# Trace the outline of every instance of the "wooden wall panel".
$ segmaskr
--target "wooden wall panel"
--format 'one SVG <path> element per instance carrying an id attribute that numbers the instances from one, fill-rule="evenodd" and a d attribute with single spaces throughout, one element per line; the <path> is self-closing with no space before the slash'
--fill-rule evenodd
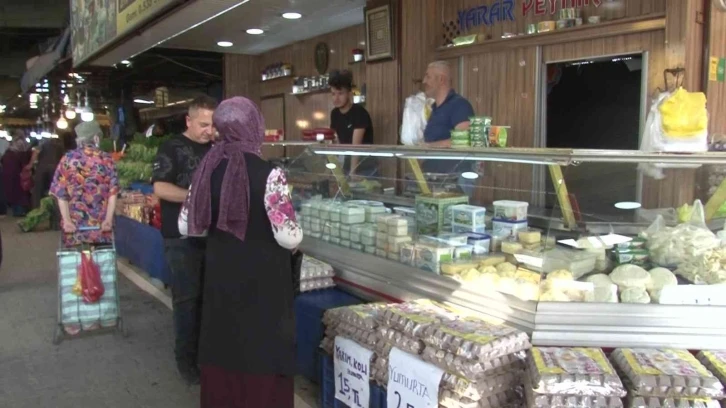
<path id="1" fill-rule="evenodd" d="M 708 107 L 710 115 L 709 121 L 710 134 L 717 134 L 726 135 L 726 82 L 709 81 L 707 84 L 707 91 Z M 709 57 L 726 58 L 726 12 L 718 10 L 715 6 L 711 5 L 711 17 L 709 35 Z"/>
<path id="2" fill-rule="evenodd" d="M 700 0 L 667 0 L 666 29 L 666 48 L 665 63 L 668 68 L 686 68 L 683 86 L 690 91 L 701 91 L 703 87 L 703 49 L 704 31 L 703 22 L 704 2 Z"/>
<path id="3" fill-rule="evenodd" d="M 254 101 L 259 104 L 260 102 L 259 76 L 253 74 L 257 72 L 258 56 L 234 54 L 224 54 L 224 98 L 228 98 L 236 96 L 244 96 Z"/>
<path id="4" fill-rule="evenodd" d="M 266 129 L 285 129 L 285 101 L 284 96 L 279 96 L 279 97 L 263 99 L 260 104 L 260 108 L 265 121 L 265 125 Z M 264 158 L 274 158 L 281 157 L 284 153 L 284 148 L 277 146 L 263 146 L 262 152 Z"/>
<path id="5" fill-rule="evenodd" d="M 422 80 L 428 64 L 434 60 L 433 52 L 439 43 L 436 36 L 440 24 L 438 19 L 440 8 L 437 8 L 437 0 L 401 0 L 402 20 L 401 25 L 401 45 L 400 56 L 402 79 L 401 85 L 403 100 L 407 97 L 420 91 L 420 85 L 418 81 Z"/>
<path id="6" fill-rule="evenodd" d="M 494 124 L 512 126 L 508 133 L 508 145 L 514 147 L 529 147 L 534 145 L 535 125 L 535 96 L 537 57 L 536 47 L 463 57 L 463 88 L 462 95 L 472 103 L 475 112 L 479 115 L 492 116 Z M 529 201 L 531 197 L 533 169 L 531 165 L 496 163 L 487 163 L 474 199 L 478 204 L 487 204 L 494 200 L 506 198 Z"/>
<path id="7" fill-rule="evenodd" d="M 596 15 L 600 16 L 603 21 L 629 17 L 636 17 L 649 14 L 662 13 L 666 11 L 666 0 L 604 0 L 600 2 L 593 0 L 555 0 L 555 15 L 550 14 L 549 5 L 553 3 L 548 0 L 544 0 L 546 11 L 544 15 L 535 15 L 533 7 L 524 17 L 523 12 L 524 4 L 534 4 L 539 0 L 510 0 L 514 5 L 513 13 L 514 21 L 495 22 L 488 26 L 483 25 L 471 28 L 460 34 L 484 34 L 494 39 L 500 38 L 505 33 L 525 33 L 528 24 L 548 20 L 557 20 L 558 9 L 580 4 L 581 12 L 585 22 L 589 16 Z M 444 45 L 444 32 L 443 25 L 451 23 L 458 24 L 458 12 L 483 5 L 490 6 L 496 3 L 503 5 L 507 0 L 439 0 L 440 18 L 437 29 L 437 45 Z M 691 1 L 689 0 L 675 0 L 679 1 Z"/>

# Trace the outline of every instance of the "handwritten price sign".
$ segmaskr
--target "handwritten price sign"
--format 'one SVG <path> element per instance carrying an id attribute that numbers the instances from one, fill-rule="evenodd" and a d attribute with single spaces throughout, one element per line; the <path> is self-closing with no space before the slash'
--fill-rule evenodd
<path id="1" fill-rule="evenodd" d="M 369 382 L 371 359 L 373 352 L 344 337 L 337 336 L 335 339 L 334 362 L 334 373 L 336 381 L 336 399 L 341 401 L 351 408 L 368 408 L 370 395 L 370 382 Z"/>
<path id="2" fill-rule="evenodd" d="M 422 360 L 416 356 L 409 354 L 393 347 L 389 359 L 389 375 L 387 399 L 387 407 L 392 408 L 438 408 L 438 390 L 444 371 L 439 368 Z"/>

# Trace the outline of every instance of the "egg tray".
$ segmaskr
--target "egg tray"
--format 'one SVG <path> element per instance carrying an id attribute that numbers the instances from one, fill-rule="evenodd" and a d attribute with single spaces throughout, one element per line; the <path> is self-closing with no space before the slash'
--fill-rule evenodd
<path id="1" fill-rule="evenodd" d="M 485 362 L 473 360 L 469 360 L 449 352 L 431 347 L 427 347 L 423 349 L 422 357 L 423 359 L 449 372 L 474 382 L 478 381 L 486 377 L 512 370 L 524 369 L 525 365 L 524 360 L 527 355 L 523 351 L 496 358 Z"/>
<path id="2" fill-rule="evenodd" d="M 345 337 L 356 342 L 361 345 L 372 350 L 374 349 L 378 341 L 378 337 L 376 333 L 345 323 L 341 323 L 336 330 L 339 336 Z"/>
<path id="3" fill-rule="evenodd" d="M 712 373 L 717 377 L 722 384 L 726 385 L 726 351 L 702 351 L 697 354 L 696 358 Z"/>
<path id="4" fill-rule="evenodd" d="M 532 386 L 532 382 L 530 377 L 526 374 L 524 387 L 526 399 L 526 408 L 623 408 L 623 403 L 621 398 L 616 396 L 592 396 L 576 395 L 554 394 L 540 394 L 535 392 Z"/>
<path id="5" fill-rule="evenodd" d="M 380 316 L 380 324 L 384 326 L 392 328 L 410 337 L 421 338 L 425 329 L 431 325 L 446 320 L 452 320 L 458 318 L 458 315 L 432 302 L 415 301 L 394 305 L 389 305 Z"/>
<path id="6" fill-rule="evenodd" d="M 376 345 L 376 351 L 378 351 L 382 354 L 388 355 L 392 347 L 396 347 L 406 352 L 417 355 L 421 354 L 425 346 L 423 342 L 417 339 L 407 336 L 400 332 L 394 329 L 386 327 L 379 327 L 376 331 L 376 335 L 379 339 Z"/>
<path id="7" fill-rule="evenodd" d="M 602 350 L 597 348 L 541 347 L 534 347 L 528 352 L 527 363 L 527 369 L 530 374 L 533 391 L 538 394 L 564 395 L 571 396 L 593 396 L 616 397 L 621 398 L 626 396 L 626 390 L 620 378 Z"/>
<path id="8" fill-rule="evenodd" d="M 691 354 L 687 350 L 669 349 L 636 349 L 622 348 L 614 350 L 611 356 L 611 360 L 632 391 L 632 395 L 652 397 L 701 398 L 721 398 L 723 394 L 723 386 L 713 374 Z M 676 372 L 680 373 L 687 372 L 691 375 L 672 374 Z"/>
<path id="9" fill-rule="evenodd" d="M 701 399 L 682 399 L 651 397 L 630 397 L 625 408 L 721 408 L 721 404 L 717 400 Z"/>
<path id="10" fill-rule="evenodd" d="M 521 331 L 510 327 L 494 325 L 478 319 L 464 319 L 455 321 L 447 321 L 430 325 L 423 330 L 423 340 L 426 345 L 451 352 L 465 358 L 474 360 L 485 361 L 500 357 L 530 348 L 531 346 L 528 335 Z"/>
<path id="11" fill-rule="evenodd" d="M 387 305 L 380 303 L 372 303 L 370 304 L 365 304 L 341 307 L 327 310 L 324 314 L 322 321 L 326 326 L 330 325 L 335 326 L 340 323 L 347 323 L 362 329 L 375 330 L 378 326 L 379 316 Z"/>
<path id="12" fill-rule="evenodd" d="M 477 401 L 513 388 L 521 384 L 521 380 L 524 374 L 524 370 L 513 370 L 486 377 L 476 382 L 470 381 L 450 373 L 444 373 L 441 383 L 441 388 L 445 390 L 451 391 L 457 395 L 473 401 Z"/>
<path id="13" fill-rule="evenodd" d="M 483 398 L 479 401 L 475 401 L 462 397 L 451 391 L 443 389 L 439 391 L 439 406 L 446 408 L 498 408 L 521 407 L 524 401 L 523 391 L 521 386 L 520 386 Z"/>
<path id="14" fill-rule="evenodd" d="M 329 337 L 326 335 L 321 342 L 320 347 L 320 348 L 328 354 L 333 354 L 334 348 L 334 337 Z"/>

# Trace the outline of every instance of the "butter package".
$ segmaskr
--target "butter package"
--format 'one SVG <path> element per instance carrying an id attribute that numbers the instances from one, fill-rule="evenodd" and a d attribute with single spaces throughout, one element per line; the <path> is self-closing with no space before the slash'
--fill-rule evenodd
<path id="1" fill-rule="evenodd" d="M 491 237 L 485 234 L 469 233 L 467 236 L 467 243 L 473 247 L 473 256 L 481 256 L 488 255 L 490 251 L 491 241 Z"/>
<path id="2" fill-rule="evenodd" d="M 404 236 L 408 235 L 409 230 L 408 225 L 408 219 L 398 216 L 394 216 L 394 217 L 387 219 L 386 224 L 387 228 L 387 232 L 389 236 Z"/>
<path id="3" fill-rule="evenodd" d="M 626 394 L 626 390 L 619 377 L 602 350 L 598 348 L 540 347 L 535 347 L 530 350 L 527 361 L 528 369 L 532 382 L 533 392 L 540 394 L 557 394 L 575 396 L 598 396 L 623 398 Z"/>
<path id="4" fill-rule="evenodd" d="M 723 396 L 723 386 L 716 377 L 687 350 L 673 349 L 654 349 L 623 348 L 615 350 L 610 357 L 616 366 L 632 385 L 635 395 L 645 396 L 690 398 L 695 397 L 720 398 Z"/>
<path id="5" fill-rule="evenodd" d="M 452 228 L 452 232 L 455 233 L 473 233 L 482 234 L 486 233 L 486 229 L 485 227 L 481 227 L 473 228 L 457 225 L 453 225 Z"/>
<path id="6" fill-rule="evenodd" d="M 400 249 L 400 256 L 399 261 L 404 264 L 412 266 L 415 266 L 415 251 L 416 245 L 410 242 L 401 244 Z"/>
<path id="7" fill-rule="evenodd" d="M 462 261 L 471 260 L 473 255 L 473 246 L 469 245 L 463 245 L 454 247 L 454 259 L 458 261 Z"/>
<path id="8" fill-rule="evenodd" d="M 514 221 L 492 220 L 492 235 L 495 236 L 517 238 L 519 232 L 528 230 L 528 221 Z"/>
<path id="9" fill-rule="evenodd" d="M 446 245 L 454 247 L 468 244 L 468 234 L 463 233 L 459 234 L 453 233 L 446 233 L 433 236 L 425 236 L 421 237 L 421 240 L 426 243 L 431 243 L 435 244 Z"/>
<path id="10" fill-rule="evenodd" d="M 342 206 L 339 211 L 339 219 L 342 224 L 359 224 L 365 222 L 365 210 L 362 208 L 354 206 Z"/>
<path id="11" fill-rule="evenodd" d="M 340 226 L 340 236 L 341 240 L 350 240 L 351 238 L 350 233 L 351 235 L 351 230 L 350 225 L 342 224 Z"/>
<path id="12" fill-rule="evenodd" d="M 416 246 L 415 266 L 418 268 L 439 274 L 442 262 L 449 262 L 453 260 L 453 247 L 447 245 L 429 244 L 420 244 Z"/>
<path id="13" fill-rule="evenodd" d="M 429 346 L 448 351 L 465 358 L 473 360 L 485 361 L 522 351 L 531 348 L 528 336 L 524 331 L 502 325 L 496 325 L 474 317 L 441 322 L 428 327 L 424 330 L 423 341 Z"/>
<path id="14" fill-rule="evenodd" d="M 382 203 L 378 203 L 375 205 L 367 205 L 363 206 L 365 214 L 365 222 L 370 223 L 375 223 L 378 216 L 386 214 L 386 208 Z"/>
<path id="15" fill-rule="evenodd" d="M 442 194 L 417 195 L 415 199 L 416 217 L 417 231 L 419 235 L 433 235 L 450 230 L 452 224 L 450 207 L 460 204 L 468 204 L 468 196 L 449 193 Z"/>
<path id="16" fill-rule="evenodd" d="M 481 230 L 485 228 L 486 220 L 486 208 L 470 205 L 455 205 L 450 207 L 453 228 L 460 227 L 468 228 L 470 231 Z"/>
<path id="17" fill-rule="evenodd" d="M 615 263 L 619 265 L 627 264 L 631 264 L 647 268 L 650 264 L 649 250 L 645 249 L 623 249 L 617 248 L 613 253 Z"/>
<path id="18" fill-rule="evenodd" d="M 720 380 L 722 384 L 726 384 L 726 351 L 702 351 L 698 353 L 697 358 L 704 366 Z"/>
<path id="19" fill-rule="evenodd" d="M 376 222 L 377 232 L 387 234 L 388 232 L 388 220 L 392 219 L 401 218 L 400 216 L 387 214 L 385 215 L 380 215 L 376 218 Z"/>
<path id="20" fill-rule="evenodd" d="M 387 252 L 388 246 L 388 238 L 387 234 L 382 232 L 378 232 L 376 235 L 376 247 L 379 249 L 386 250 Z"/>

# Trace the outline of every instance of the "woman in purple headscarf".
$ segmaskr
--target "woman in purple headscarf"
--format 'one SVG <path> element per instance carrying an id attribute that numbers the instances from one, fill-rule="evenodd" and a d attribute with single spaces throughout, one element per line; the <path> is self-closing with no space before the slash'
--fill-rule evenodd
<path id="1" fill-rule="evenodd" d="M 260 157 L 264 133 L 264 121 L 258 107 L 247 98 L 236 97 L 223 101 L 214 113 L 213 122 L 221 137 L 201 162 L 193 178 L 190 195 L 185 206 L 188 213 L 188 233 L 191 237 L 208 231 L 199 351 L 199 361 L 201 368 L 201 408 L 289 408 L 293 406 L 294 387 L 293 383 L 295 355 L 293 306 L 292 255 L 302 239 L 302 231 L 297 223 L 284 173 Z"/>

